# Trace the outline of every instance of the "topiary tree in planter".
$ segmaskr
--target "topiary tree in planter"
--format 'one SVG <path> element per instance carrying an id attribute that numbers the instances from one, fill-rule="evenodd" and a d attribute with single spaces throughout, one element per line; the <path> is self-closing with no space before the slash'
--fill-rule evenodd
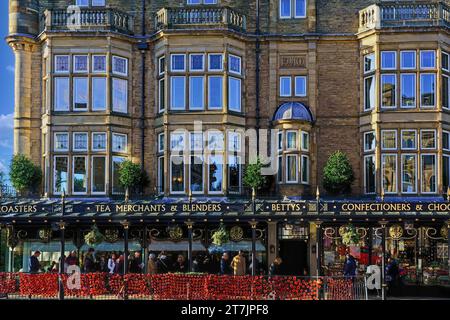
<path id="1" fill-rule="evenodd" d="M 140 186 L 144 184 L 146 179 L 146 175 L 142 172 L 139 164 L 134 163 L 128 160 L 121 163 L 119 169 L 119 181 L 122 186 L 125 190 L 125 200 L 127 201 L 129 200 L 130 190 L 136 187 Z"/>
<path id="2" fill-rule="evenodd" d="M 350 163 L 346 154 L 340 151 L 336 151 L 329 157 L 325 166 L 323 170 L 323 186 L 329 193 L 334 194 L 348 193 L 351 189 L 351 185 L 354 179 L 353 169 Z"/>
<path id="3" fill-rule="evenodd" d="M 252 190 L 252 197 L 254 198 L 256 195 L 256 191 L 260 189 L 266 182 L 266 177 L 261 174 L 262 165 L 259 157 L 256 162 L 257 163 L 252 163 L 247 165 L 244 172 L 243 182 L 245 186 L 250 187 Z"/>
<path id="4" fill-rule="evenodd" d="M 17 154 L 11 159 L 10 170 L 10 179 L 13 186 L 19 194 L 19 195 L 23 196 L 27 192 L 36 192 L 41 182 L 42 176 L 42 172 L 39 166 L 35 165 L 29 158 L 22 154 Z"/>

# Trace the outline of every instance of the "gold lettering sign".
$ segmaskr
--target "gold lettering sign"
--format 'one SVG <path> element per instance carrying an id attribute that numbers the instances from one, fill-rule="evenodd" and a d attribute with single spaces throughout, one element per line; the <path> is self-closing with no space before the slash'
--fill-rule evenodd
<path id="1" fill-rule="evenodd" d="M 306 68 L 306 56 L 292 56 L 288 55 L 290 56 L 281 56 L 280 59 L 280 68 Z"/>
<path id="2" fill-rule="evenodd" d="M 8 214 L 13 213 L 36 213 L 37 211 L 37 206 L 35 205 L 1 205 L 0 208 L 0 213 Z"/>

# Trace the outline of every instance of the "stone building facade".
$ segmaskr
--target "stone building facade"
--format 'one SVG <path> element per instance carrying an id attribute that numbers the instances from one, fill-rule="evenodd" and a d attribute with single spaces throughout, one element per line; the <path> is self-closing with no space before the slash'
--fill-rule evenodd
<path id="1" fill-rule="evenodd" d="M 311 196 L 322 183 L 322 172 L 328 156 L 336 150 L 345 151 L 352 165 L 355 178 L 352 188 L 353 195 L 439 195 L 446 192 L 450 178 L 450 123 L 448 1 L 302 0 L 132 0 L 10 0 L 10 28 L 7 40 L 16 56 L 14 151 L 27 155 L 44 170 L 42 193 L 51 196 L 65 194 L 82 197 L 107 196 L 123 193 L 116 178 L 118 164 L 126 158 L 141 164 L 151 180 L 145 195 L 162 194 L 169 196 L 221 196 L 243 194 L 242 179 L 243 166 L 255 153 L 250 147 L 255 136 L 247 129 L 274 129 L 273 151 L 268 155 L 282 170 L 275 174 L 269 192 L 282 196 Z M 259 140 L 263 142 L 268 133 L 259 131 Z M 184 128 L 187 132 L 173 132 Z"/>

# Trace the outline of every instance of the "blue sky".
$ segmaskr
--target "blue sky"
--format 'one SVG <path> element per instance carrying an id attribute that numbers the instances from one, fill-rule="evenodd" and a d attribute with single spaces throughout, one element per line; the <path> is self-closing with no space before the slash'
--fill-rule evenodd
<path id="1" fill-rule="evenodd" d="M 7 171 L 13 150 L 13 122 L 14 100 L 14 55 L 10 47 L 6 43 L 4 39 L 8 33 L 8 1 L 2 0 L 0 2 L 0 171 L 7 172 Z"/>

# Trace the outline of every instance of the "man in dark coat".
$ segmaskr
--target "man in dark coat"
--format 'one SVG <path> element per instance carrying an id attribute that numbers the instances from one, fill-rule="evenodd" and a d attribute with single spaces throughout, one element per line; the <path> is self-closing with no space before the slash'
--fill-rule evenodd
<path id="1" fill-rule="evenodd" d="M 84 270 L 85 271 L 83 272 L 90 273 L 96 272 L 95 260 L 94 251 L 96 251 L 92 248 L 89 248 L 89 249 L 85 256 L 83 264 Z"/>
<path id="2" fill-rule="evenodd" d="M 220 274 L 223 275 L 228 275 L 232 274 L 232 270 L 229 261 L 229 255 L 226 251 L 225 253 L 223 253 L 220 263 Z"/>
<path id="3" fill-rule="evenodd" d="M 129 266 L 129 272 L 132 273 L 142 273 L 143 269 L 143 265 L 142 261 L 141 254 L 138 250 L 134 253 L 134 257 L 135 258 L 131 259 Z"/>
<path id="4" fill-rule="evenodd" d="M 39 252 L 41 251 L 35 251 L 33 255 L 30 258 L 30 262 L 29 271 L 30 273 L 34 273 L 39 272 L 40 268 L 40 263 L 38 259 L 41 253 Z"/>

